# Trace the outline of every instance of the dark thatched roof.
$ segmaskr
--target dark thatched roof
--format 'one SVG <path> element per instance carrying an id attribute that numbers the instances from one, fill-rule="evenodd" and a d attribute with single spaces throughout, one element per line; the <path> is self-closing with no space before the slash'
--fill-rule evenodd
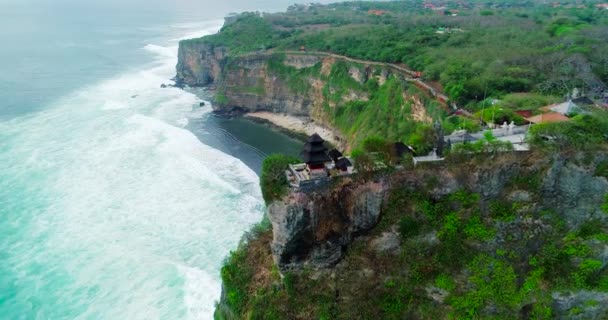
<path id="1" fill-rule="evenodd" d="M 327 148 L 322 144 L 313 144 L 309 142 L 305 144 L 303 152 L 309 152 L 307 153 L 314 152 L 326 152 L 327 150 Z"/>
<path id="2" fill-rule="evenodd" d="M 305 163 L 315 165 L 322 164 L 326 162 L 330 162 L 331 160 L 327 154 L 325 153 L 303 153 L 302 155 L 305 162 Z"/>
<path id="3" fill-rule="evenodd" d="M 308 141 L 305 145 L 301 155 L 306 163 L 310 165 L 318 165 L 322 164 L 326 162 L 330 162 L 331 160 L 327 154 L 328 150 L 324 143 L 324 140 L 316 133 L 309 137 Z"/>
<path id="4" fill-rule="evenodd" d="M 576 104 L 590 105 L 594 105 L 595 104 L 594 101 L 589 98 L 585 96 L 583 96 L 578 98 L 572 99 L 572 102 Z"/>
<path id="5" fill-rule="evenodd" d="M 392 147 L 393 147 L 393 153 L 399 158 L 401 158 L 404 154 L 409 153 L 415 155 L 415 152 L 413 148 L 401 142 L 395 142 Z"/>
<path id="6" fill-rule="evenodd" d="M 349 167 L 353 166 L 352 162 L 348 159 L 344 157 L 341 157 L 336 163 L 336 168 L 340 169 L 341 170 L 346 171 L 348 167 Z"/>
<path id="7" fill-rule="evenodd" d="M 315 133 L 309 137 L 308 142 L 313 143 L 321 143 L 326 142 L 316 133 Z"/>
<path id="8" fill-rule="evenodd" d="M 332 157 L 332 160 L 336 161 L 341 157 L 344 155 L 339 151 L 336 149 L 331 149 L 328 154 L 331 159 Z"/>

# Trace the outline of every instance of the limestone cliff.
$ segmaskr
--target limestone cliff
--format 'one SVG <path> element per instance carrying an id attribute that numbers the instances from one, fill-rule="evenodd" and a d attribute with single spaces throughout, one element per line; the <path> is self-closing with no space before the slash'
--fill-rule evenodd
<path id="1" fill-rule="evenodd" d="M 398 112 L 387 111 L 380 109 L 388 117 L 398 117 L 403 121 L 407 120 L 418 123 L 429 123 L 440 114 L 440 107 L 434 107 L 429 112 L 428 103 L 421 101 L 421 94 L 410 94 L 406 92 L 408 72 L 397 67 L 374 62 L 362 61 L 320 52 L 262 51 L 239 54 L 231 54 L 226 48 L 206 43 L 200 39 L 180 42 L 176 81 L 179 85 L 198 86 L 207 86 L 215 89 L 215 99 L 214 108 L 216 112 L 234 114 L 263 111 L 307 118 L 333 131 L 337 141 L 347 141 L 349 145 L 356 144 L 363 137 L 357 137 L 357 131 L 365 132 L 353 127 L 354 120 L 338 119 L 349 103 L 358 103 L 359 107 L 370 99 L 391 78 L 395 78 L 395 87 L 404 86 L 393 91 L 385 89 L 384 94 L 394 94 L 396 98 L 390 98 Z M 403 139 L 407 137 L 399 135 L 397 129 L 388 130 L 396 136 L 391 139 Z M 366 125 L 374 121 L 359 121 L 368 131 L 374 126 Z M 397 122 L 387 120 L 384 126 L 388 127 Z M 376 102 L 369 109 L 378 108 L 381 102 Z"/>
<path id="2" fill-rule="evenodd" d="M 239 287 L 245 295 L 237 311 L 227 298 L 222 298 L 217 316 L 232 314 L 238 317 L 254 314 L 264 318 L 273 315 L 286 319 L 332 318 L 338 319 L 399 318 L 417 319 L 436 318 L 604 319 L 608 314 L 608 206 L 608 176 L 603 168 L 608 166 L 608 154 L 604 152 L 590 153 L 522 153 L 491 156 L 483 155 L 468 159 L 453 158 L 447 163 L 398 171 L 373 178 L 356 177 L 339 180 L 320 189 L 296 190 L 269 205 L 268 214 L 273 229 L 251 239 L 229 262 L 228 266 L 250 272 L 237 284 L 229 274 L 224 277 L 226 297 Z M 276 266 L 283 278 L 274 272 Z"/>
<path id="3" fill-rule="evenodd" d="M 222 47 L 215 47 L 203 43 L 191 41 L 192 42 L 180 42 L 178 53 L 178 63 L 176 67 L 177 72 L 176 79 L 176 83 L 180 84 L 184 84 L 195 87 L 200 86 L 207 86 L 212 84 L 219 79 L 223 66 L 223 62 L 226 57 L 226 50 Z"/>
<path id="4" fill-rule="evenodd" d="M 268 208 L 268 215 L 273 227 L 273 239 L 272 250 L 276 264 L 282 269 L 297 269 L 305 266 L 328 267 L 338 262 L 355 235 L 369 231 L 377 224 L 391 188 L 405 187 L 412 190 L 426 189 L 426 180 L 436 179 L 435 185 L 429 192 L 430 198 L 440 198 L 464 189 L 480 194 L 481 202 L 487 204 L 494 199 L 506 198 L 538 210 L 550 210 L 562 218 L 571 229 L 575 229 L 585 222 L 594 219 L 607 219 L 600 209 L 608 190 L 608 182 L 605 177 L 594 176 L 594 167 L 605 158 L 598 157 L 588 164 L 583 166 L 583 154 L 576 157 L 552 156 L 543 159 L 534 154 L 525 153 L 497 158 L 490 164 L 474 164 L 467 162 L 460 165 L 453 165 L 437 171 L 420 170 L 400 172 L 374 181 L 366 181 L 347 179 L 341 180 L 330 187 L 324 187 L 307 191 L 295 190 L 282 200 L 273 202 Z M 535 191 L 531 193 L 525 182 L 528 175 L 533 175 Z M 513 181 L 522 178 L 524 185 L 516 185 Z M 608 256 L 603 263 L 608 263 Z"/>
<path id="5" fill-rule="evenodd" d="M 285 199 L 272 203 L 268 209 L 268 215 L 272 225 L 274 239 L 272 246 L 272 250 L 275 262 L 282 270 L 295 269 L 300 269 L 305 266 L 310 266 L 315 268 L 332 266 L 342 258 L 344 251 L 352 241 L 355 235 L 371 230 L 379 221 L 382 206 L 389 185 L 383 180 L 360 183 L 349 180 L 339 182 L 339 186 L 317 189 L 311 192 L 298 191 L 290 193 Z"/>
<path id="6" fill-rule="evenodd" d="M 313 106 L 315 95 L 308 92 L 296 92 L 289 87 L 287 83 L 289 79 L 285 79 L 268 70 L 268 62 L 273 56 L 268 53 L 254 53 L 238 56 L 229 56 L 224 47 L 217 47 L 199 42 L 191 41 L 180 43 L 176 79 L 177 83 L 192 86 L 211 86 L 217 89 L 217 98 L 214 106 L 218 111 L 227 112 L 239 111 L 243 112 L 256 111 L 267 111 L 297 115 L 310 116 Z M 300 68 L 316 64 L 319 60 L 316 56 L 288 56 L 289 65 Z"/>
<path id="7" fill-rule="evenodd" d="M 298 91 L 291 88 L 288 83 L 291 80 L 277 74 L 268 68 L 269 59 L 278 59 L 270 53 L 255 53 L 233 57 L 226 55 L 225 48 L 196 43 L 182 43 L 180 46 L 176 82 L 192 86 L 212 86 L 216 88 L 218 95 L 215 107 L 219 111 L 267 111 L 302 116 L 311 116 L 314 104 L 318 104 L 323 100 L 321 90 L 323 85 L 312 78 L 302 79 L 307 82 L 305 86 L 311 85 L 311 90 Z M 320 62 L 322 58 L 312 55 L 285 55 L 284 65 L 298 69 L 309 68 Z"/>

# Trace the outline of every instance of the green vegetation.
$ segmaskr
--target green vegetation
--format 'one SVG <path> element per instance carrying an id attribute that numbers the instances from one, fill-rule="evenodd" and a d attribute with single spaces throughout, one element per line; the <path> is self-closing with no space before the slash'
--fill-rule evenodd
<path id="1" fill-rule="evenodd" d="M 442 126 L 447 136 L 456 130 L 460 130 L 464 129 L 468 132 L 477 132 L 481 130 L 480 122 L 469 119 L 465 117 L 457 116 L 451 116 L 444 119 L 442 123 Z"/>
<path id="2" fill-rule="evenodd" d="M 553 94 L 561 94 L 573 87 L 592 89 L 596 76 L 604 82 L 608 81 L 607 61 L 602 53 L 608 51 L 608 35 L 603 29 L 608 23 L 608 15 L 605 11 L 592 9 L 592 2 L 585 8 L 552 7 L 548 4 L 525 1 L 492 1 L 493 8 L 486 8 L 484 2 L 473 0 L 473 7 L 461 6 L 455 2 L 447 2 L 447 10 L 458 10 L 458 16 L 445 15 L 439 16 L 424 8 L 421 2 L 409 1 L 386 2 L 351 2 L 312 7 L 308 10 L 295 10 L 285 13 L 266 14 L 262 17 L 254 13 L 238 16 L 237 21 L 224 27 L 219 34 L 194 40 L 228 47 L 234 55 L 259 50 L 297 50 L 304 45 L 308 51 L 324 51 L 361 59 L 405 64 L 413 69 L 422 71 L 426 80 L 439 82 L 451 99 L 473 108 L 488 96 L 507 100 L 511 93 L 534 92 L 520 109 L 536 108 L 539 102 L 551 101 Z M 369 14 L 367 10 L 384 10 L 385 14 L 378 16 Z M 439 28 L 449 31 L 442 34 L 436 33 Z"/>
<path id="3" fill-rule="evenodd" d="M 559 97 L 550 96 L 534 93 L 512 93 L 506 95 L 502 98 L 498 104 L 499 107 L 505 108 L 509 110 L 533 110 L 556 103 L 563 101 Z"/>
<path id="4" fill-rule="evenodd" d="M 314 5 L 305 10 L 295 8 L 285 13 L 263 14 L 247 13 L 237 16 L 216 35 L 185 41 L 229 48 L 228 67 L 232 58 L 259 51 L 272 54 L 267 63 L 269 75 L 281 79 L 294 94 L 315 96 L 315 114 L 338 129 L 353 147 L 359 147 L 365 137 L 376 135 L 391 141 L 400 141 L 413 146 L 419 154 L 427 154 L 432 148 L 431 122 L 440 121 L 446 134 L 458 129 L 477 131 L 484 122 L 524 124 L 524 119 L 514 111 L 530 110 L 534 114 L 540 113 L 539 108 L 562 100 L 562 96 L 576 87 L 591 94 L 591 98 L 601 98 L 594 88 L 608 82 L 608 61 L 602 53 L 608 51 L 608 34 L 604 29 L 608 22 L 608 12 L 588 8 L 555 8 L 539 2 L 501 1 L 489 3 L 474 0 L 470 7 L 452 1 L 446 4 L 447 15 L 437 15 L 416 1 L 352 2 L 327 5 Z M 302 46 L 308 51 L 329 52 L 359 59 L 402 64 L 413 70 L 421 71 L 423 80 L 470 112 L 472 116 L 448 115 L 449 110 L 427 92 L 393 74 L 388 74 L 378 66 L 365 66 L 353 61 L 334 60 L 329 68 L 321 63 L 312 66 L 297 68 L 285 64 L 285 52 L 299 51 Z M 603 112 L 590 115 L 583 115 L 568 124 L 544 124 L 533 128 L 531 142 L 536 145 L 590 148 L 606 140 L 603 133 L 608 129 L 608 117 Z M 487 142 L 462 147 L 465 153 L 504 151 L 508 146 Z M 263 95 L 265 90 L 263 85 L 230 89 L 238 92 Z M 220 105 L 229 102 L 226 96 L 219 87 L 216 99 Z M 383 10 L 379 17 L 367 10 Z"/>
<path id="5" fill-rule="evenodd" d="M 247 254 L 245 247 L 241 246 L 237 251 L 232 252 L 229 258 L 225 263 L 221 271 L 221 274 L 225 292 L 226 302 L 230 309 L 237 313 L 244 311 L 244 302 L 247 301 L 247 290 L 248 284 L 251 280 L 253 272 L 252 267 L 247 264 L 245 259 Z"/>
<path id="6" fill-rule="evenodd" d="M 513 147 L 511 143 L 507 141 L 502 141 L 493 136 L 492 131 L 488 131 L 484 133 L 484 138 L 478 140 L 474 142 L 466 142 L 455 145 L 452 150 L 452 153 L 459 154 L 466 154 L 489 153 L 494 153 L 499 152 L 512 151 Z"/>
<path id="7" fill-rule="evenodd" d="M 283 81 L 294 94 L 323 96 L 315 113 L 344 133 L 352 147 L 355 166 L 364 180 L 378 177 L 379 162 L 388 164 L 383 176 L 397 163 L 389 142 L 400 141 L 413 146 L 420 155 L 431 150 L 435 138 L 431 122 L 439 119 L 446 134 L 458 129 L 479 130 L 481 122 L 524 122 L 516 111 L 529 110 L 538 115 L 540 107 L 563 100 L 558 98 L 574 87 L 590 91 L 596 81 L 608 82 L 608 53 L 607 13 L 591 9 L 553 8 L 541 3 L 499 0 L 489 3 L 474 0 L 472 9 L 449 1 L 445 17 L 424 9 L 419 1 L 352 2 L 266 15 L 244 14 L 219 34 L 195 40 L 229 48 L 230 54 L 239 55 L 259 50 L 275 50 L 266 67 L 270 75 Z M 442 177 L 429 168 L 402 171 L 402 180 L 395 181 L 383 209 L 380 223 L 366 236 L 349 245 L 344 261 L 332 273 L 305 269 L 280 275 L 270 257 L 271 232 L 267 226 L 256 228 L 256 235 L 233 252 L 221 272 L 226 296 L 216 315 L 217 319 L 245 318 L 250 319 L 517 319 L 553 319 L 552 292 L 584 290 L 608 292 L 608 270 L 597 256 L 608 241 L 606 218 L 595 216 L 575 224 L 567 214 L 554 212 L 540 199 L 553 150 L 565 154 L 603 150 L 608 140 L 608 114 L 604 111 L 578 114 L 568 122 L 534 125 L 529 131 L 528 142 L 546 162 L 503 178 L 505 191 L 496 197 L 466 189 L 443 191 L 439 182 Z M 297 51 L 302 45 L 309 51 L 331 52 L 356 58 L 404 64 L 423 73 L 423 77 L 472 114 L 448 115 L 447 109 L 421 89 L 395 75 L 383 76 L 382 71 L 356 62 L 337 60 L 328 68 L 324 62 L 299 69 L 286 64 L 284 51 Z M 298 159 L 274 155 L 265 160 L 260 182 L 266 203 L 285 196 L 289 186 L 283 171 Z M 479 153 L 503 153 L 513 148 L 487 132 L 481 141 L 456 145 L 449 156 L 463 160 Z M 391 252 L 377 252 L 369 242 L 387 233 L 398 233 L 399 247 Z M 608 164 L 588 158 L 580 161 L 598 177 L 608 177 Z M 597 307 L 597 300 L 571 307 L 570 316 L 583 314 L 586 309 Z M 451 172 L 455 180 L 465 179 L 471 172 L 464 166 Z M 236 88 L 254 94 L 262 94 L 263 86 Z M 608 195 L 599 210 L 608 215 Z M 528 193 L 515 201 L 514 190 Z M 228 100 L 222 91 L 218 92 L 217 102 Z M 387 10 L 378 17 L 367 10 Z M 483 160 L 501 161 L 491 154 Z M 456 8 L 459 16 L 450 16 Z"/>
<path id="8" fill-rule="evenodd" d="M 524 312 L 532 319 L 552 319 L 555 315 L 552 305 L 551 292 L 584 290 L 595 291 L 608 291 L 608 269 L 602 267 L 594 241 L 604 241 L 608 226 L 603 219 L 589 220 L 576 228 L 566 225 L 562 217 L 550 211 L 507 200 L 507 196 L 513 189 L 529 191 L 532 199 L 537 198 L 546 168 L 537 168 L 521 174 L 527 178 L 515 178 L 506 185 L 504 195 L 488 198 L 464 188 L 439 196 L 431 191 L 438 185 L 433 170 L 423 169 L 416 184 L 406 183 L 392 187 L 380 222 L 367 237 L 358 239 L 349 247 L 343 264 L 335 269 L 335 274 L 308 270 L 286 273 L 281 281 L 270 257 L 271 231 L 265 227 L 256 228 L 256 236 L 246 244 L 245 254 L 240 249 L 233 253 L 222 273 L 226 286 L 226 298 L 217 310 L 225 315 L 234 312 L 234 318 L 270 319 L 405 319 L 431 318 L 436 319 L 511 319 L 520 317 Z M 387 232 L 399 232 L 401 245 L 396 253 L 375 252 L 369 241 Z M 362 142 L 362 152 L 366 155 L 384 153 L 387 142 L 377 136 Z M 580 314 L 596 306 L 592 300 L 575 306 L 569 312 Z M 432 299 L 428 290 L 439 290 Z"/>
<path id="9" fill-rule="evenodd" d="M 224 46 L 229 48 L 233 54 L 243 53 L 258 50 L 262 50 L 270 48 L 283 34 L 274 31 L 273 25 L 265 19 L 254 13 L 247 13 L 240 16 L 238 22 L 224 26 L 218 34 L 198 39 L 186 40 L 186 42 L 202 42 L 218 46 Z"/>
<path id="10" fill-rule="evenodd" d="M 367 178 L 369 178 L 383 169 L 390 169 L 404 159 L 398 159 L 390 142 L 381 137 L 372 135 L 363 140 L 360 144 L 360 148 L 353 150 L 351 155 L 355 161 L 355 169 Z"/>
<path id="11" fill-rule="evenodd" d="M 503 315 L 516 314 L 517 310 L 521 303 L 521 296 L 518 289 L 517 282 L 517 276 L 512 266 L 505 262 L 483 254 L 478 256 L 467 266 L 471 273 L 468 279 L 468 281 L 473 287 L 461 295 L 457 295 L 452 298 L 451 303 L 455 310 L 454 317 L 458 319 L 476 319 L 481 312 L 482 308 L 491 304 L 497 308 L 496 312 Z"/>
<path id="12" fill-rule="evenodd" d="M 403 83 L 396 78 L 392 77 L 374 91 L 370 92 L 369 101 L 354 101 L 336 106 L 333 110 L 332 116 L 335 126 L 352 139 L 354 145 L 360 144 L 365 137 L 374 136 L 380 136 L 390 141 L 402 141 L 412 146 L 421 154 L 429 151 L 432 146 L 432 128 L 430 124 L 414 120 L 412 113 L 412 104 L 417 102 L 411 99 L 405 100 L 403 92 L 407 89 Z M 418 98 L 423 99 L 422 103 L 431 111 L 431 102 L 423 94 L 418 93 Z M 441 111 L 436 107 L 436 113 L 429 115 L 438 119 L 442 117 Z M 346 89 L 334 88 L 335 82 L 331 82 L 329 88 L 335 92 L 339 92 Z M 368 81 L 367 88 L 370 83 L 376 83 L 373 79 Z M 408 88 L 417 91 L 414 87 Z"/>
<path id="13" fill-rule="evenodd" d="M 415 236 L 419 233 L 419 229 L 420 229 L 418 221 L 410 217 L 403 217 L 400 222 L 399 225 L 399 231 L 402 237 L 404 238 L 408 238 L 414 236 Z"/>
<path id="14" fill-rule="evenodd" d="M 564 122 L 539 124 L 531 127 L 529 133 L 529 140 L 531 144 L 540 148 L 555 149 L 596 150 L 608 141 L 608 116 L 605 111 L 597 111 L 591 115 L 588 114 L 575 116 L 572 121 Z"/>
<path id="15" fill-rule="evenodd" d="M 518 125 L 524 124 L 524 119 L 520 116 L 514 113 L 512 109 L 503 108 L 498 106 L 493 106 L 485 109 L 475 114 L 475 117 L 482 120 L 487 123 L 494 123 L 498 124 L 509 123 L 513 122 Z"/>
<path id="16" fill-rule="evenodd" d="M 603 162 L 599 163 L 595 171 L 595 175 L 603 177 L 608 178 L 608 161 L 601 161 Z"/>
<path id="17" fill-rule="evenodd" d="M 606 214 L 608 214 L 608 194 L 606 194 L 604 199 L 605 199 L 603 204 L 601 206 L 601 210 Z"/>
<path id="18" fill-rule="evenodd" d="M 288 182 L 285 173 L 289 164 L 294 164 L 300 162 L 300 160 L 296 158 L 278 154 L 273 154 L 265 159 L 262 166 L 262 172 L 260 178 L 260 183 L 263 196 L 266 203 L 269 203 L 286 195 L 288 190 Z"/>
<path id="19" fill-rule="evenodd" d="M 215 98 L 215 102 L 219 104 L 224 104 L 228 102 L 228 98 L 227 97 L 223 91 L 218 90 L 218 92 L 216 92 Z"/>
<path id="20" fill-rule="evenodd" d="M 315 76 L 319 76 L 320 68 L 320 63 L 312 67 L 298 69 L 294 67 L 285 65 L 284 63 L 285 55 L 283 54 L 274 54 L 268 61 L 268 70 L 285 81 L 291 90 L 296 93 L 306 93 L 310 89 L 310 85 L 308 82 L 308 77 Z"/>

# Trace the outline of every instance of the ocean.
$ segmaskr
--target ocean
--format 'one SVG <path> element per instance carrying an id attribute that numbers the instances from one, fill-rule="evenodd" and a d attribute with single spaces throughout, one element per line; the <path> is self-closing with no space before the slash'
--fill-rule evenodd
<path id="1" fill-rule="evenodd" d="M 99 0 L 93 1 L 59 0 L 2 0 L 0 6 L 0 200 L 0 319 L 210 319 L 221 290 L 219 271 L 226 256 L 236 248 L 243 233 L 263 218 L 264 206 L 258 184 L 258 174 L 263 156 L 273 152 L 296 153 L 300 143 L 262 125 L 238 119 L 222 119 L 213 115 L 209 104 L 198 106 L 207 97 L 204 90 L 186 91 L 174 88 L 161 89 L 175 74 L 178 40 L 217 32 L 221 26 L 223 16 L 232 11 L 285 9 L 294 0 L 224 1 Z"/>

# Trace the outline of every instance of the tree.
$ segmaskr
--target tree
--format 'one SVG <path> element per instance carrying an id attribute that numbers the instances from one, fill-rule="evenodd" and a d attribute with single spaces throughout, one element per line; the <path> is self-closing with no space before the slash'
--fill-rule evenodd
<path id="1" fill-rule="evenodd" d="M 289 164 L 294 164 L 300 162 L 300 160 L 296 158 L 280 154 L 274 154 L 267 157 L 264 161 L 262 167 L 262 171 L 260 179 L 260 184 L 264 200 L 268 204 L 274 200 L 283 197 L 287 192 L 288 182 L 284 171 L 288 169 Z"/>
<path id="2" fill-rule="evenodd" d="M 366 175 L 368 173 L 373 172 L 375 164 L 373 159 L 370 154 L 360 149 L 357 149 L 352 152 L 352 157 L 354 161 L 354 168 L 358 173 Z"/>

